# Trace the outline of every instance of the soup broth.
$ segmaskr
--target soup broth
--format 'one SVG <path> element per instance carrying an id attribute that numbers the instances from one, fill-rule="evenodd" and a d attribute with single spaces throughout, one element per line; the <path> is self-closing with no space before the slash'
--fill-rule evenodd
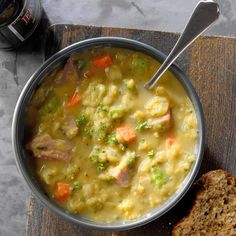
<path id="1" fill-rule="evenodd" d="M 70 57 L 63 67 L 57 69 L 48 75 L 36 91 L 28 107 L 26 128 L 28 135 L 26 143 L 26 148 L 33 158 L 35 165 L 35 172 L 48 196 L 72 213 L 81 215 L 99 222 L 111 222 L 137 219 L 154 208 L 164 203 L 181 186 L 195 159 L 195 153 L 198 136 L 198 126 L 195 112 L 192 104 L 185 90 L 180 83 L 170 71 L 166 72 L 153 90 L 148 90 L 143 87 L 145 82 L 149 80 L 160 66 L 159 62 L 149 56 L 139 52 L 126 49 L 105 47 L 91 49 Z"/>

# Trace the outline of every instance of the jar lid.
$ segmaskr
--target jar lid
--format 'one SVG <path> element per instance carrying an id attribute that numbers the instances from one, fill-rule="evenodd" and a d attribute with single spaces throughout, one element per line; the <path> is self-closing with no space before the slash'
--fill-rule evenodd
<path id="1" fill-rule="evenodd" d="M 14 20 L 14 19 L 19 8 L 17 3 L 16 0 L 0 0 L 0 25 L 4 25 Z"/>

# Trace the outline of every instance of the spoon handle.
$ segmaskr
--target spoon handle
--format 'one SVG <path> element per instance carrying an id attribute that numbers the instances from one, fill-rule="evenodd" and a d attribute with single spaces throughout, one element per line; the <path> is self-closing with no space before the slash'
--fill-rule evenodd
<path id="1" fill-rule="evenodd" d="M 211 0 L 203 0 L 198 3 L 190 19 L 183 32 L 170 53 L 159 69 L 154 75 L 144 86 L 146 88 L 151 89 L 156 83 L 163 74 L 171 65 L 180 54 L 199 36 L 219 17 L 220 13 L 218 4 Z"/>

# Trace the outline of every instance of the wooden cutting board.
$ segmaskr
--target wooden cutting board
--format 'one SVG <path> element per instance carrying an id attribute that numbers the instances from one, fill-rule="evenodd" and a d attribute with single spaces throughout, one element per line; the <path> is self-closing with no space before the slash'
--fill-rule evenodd
<path id="1" fill-rule="evenodd" d="M 236 38 L 214 37 L 201 37 L 177 60 L 177 64 L 184 70 L 195 87 L 203 106 L 206 124 L 206 145 L 204 159 L 200 170 L 199 175 L 213 169 L 222 168 L 236 176 Z M 161 236 L 170 235 L 173 226 L 189 209 L 192 197 L 191 193 L 187 193 L 185 197 L 169 212 L 159 219 L 142 227 L 124 232 L 101 232 L 85 229 L 70 223 L 60 218 L 45 208 L 32 196 L 30 200 L 28 212 L 28 219 L 26 229 L 26 235 L 47 236 L 61 235 L 65 236 L 92 235 L 112 235 L 127 236 L 156 235 Z M 47 58 L 60 49 L 68 45 L 81 40 L 94 37 L 105 36 L 117 36 L 135 39 L 153 46 L 167 54 L 171 49 L 178 38 L 178 34 L 153 31 L 131 29 L 109 28 L 73 25 L 53 25 L 49 31 L 45 49 L 45 57 Z"/>

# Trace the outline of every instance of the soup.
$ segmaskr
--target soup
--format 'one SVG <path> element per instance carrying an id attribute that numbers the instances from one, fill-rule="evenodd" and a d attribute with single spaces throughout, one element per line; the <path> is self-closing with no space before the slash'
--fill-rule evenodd
<path id="1" fill-rule="evenodd" d="M 99 222 L 111 222 L 136 219 L 165 202 L 180 187 L 194 162 L 198 136 L 198 126 L 194 108 L 183 87 L 170 71 L 166 72 L 153 90 L 146 90 L 143 86 L 152 76 L 160 65 L 156 60 L 140 52 L 120 48 L 98 47 L 71 56 L 64 65 L 50 73 L 36 91 L 27 109 L 26 129 L 27 133 L 26 148 L 33 160 L 33 168 L 46 193 L 60 205 L 71 212 Z"/>

